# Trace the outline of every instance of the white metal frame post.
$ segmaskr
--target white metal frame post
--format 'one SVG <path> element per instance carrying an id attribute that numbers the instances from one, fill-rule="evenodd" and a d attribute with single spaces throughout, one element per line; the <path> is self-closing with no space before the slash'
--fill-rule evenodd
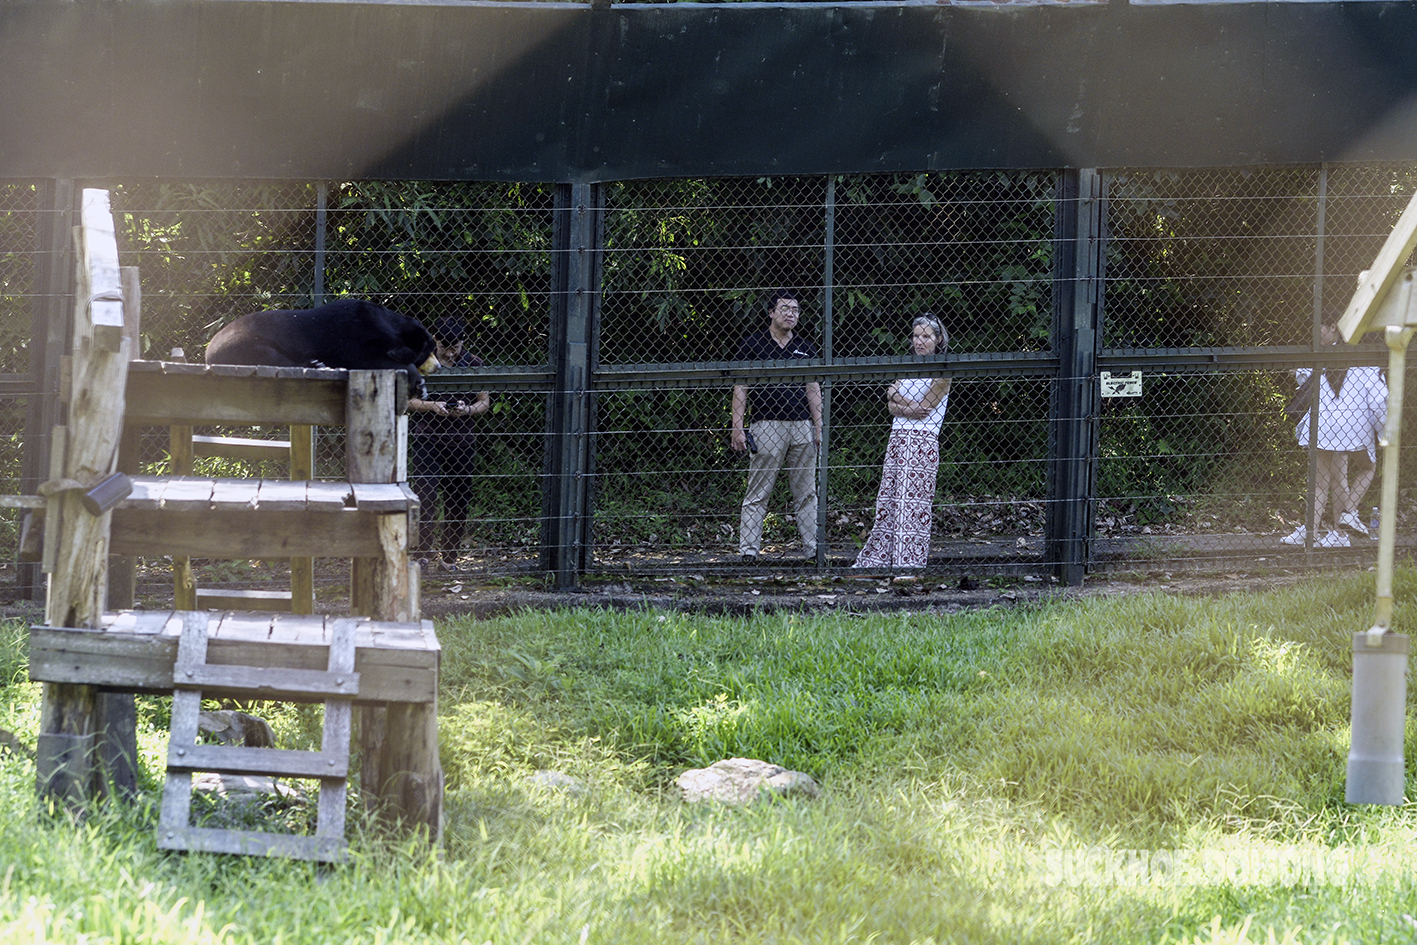
<path id="1" fill-rule="evenodd" d="M 1399 805 L 1404 801 L 1404 740 L 1408 636 L 1391 632 L 1394 605 L 1393 582 L 1401 423 L 1407 348 L 1417 327 L 1417 311 L 1413 303 L 1413 273 L 1403 267 L 1417 243 L 1417 198 L 1415 194 L 1369 270 L 1361 275 L 1358 287 L 1338 326 L 1343 339 L 1350 344 L 1370 331 L 1382 330 L 1389 350 L 1388 417 L 1382 440 L 1384 457 L 1374 622 L 1367 632 L 1354 633 L 1354 669 L 1351 708 L 1352 725 L 1345 797 L 1349 803 Z"/>

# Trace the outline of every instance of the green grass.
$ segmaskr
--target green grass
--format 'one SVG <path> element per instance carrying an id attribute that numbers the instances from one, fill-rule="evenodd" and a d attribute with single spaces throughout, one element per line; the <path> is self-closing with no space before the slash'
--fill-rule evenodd
<path id="1" fill-rule="evenodd" d="M 1039 942 L 1371 942 L 1412 940 L 1414 807 L 1364 808 L 1344 804 L 1351 635 L 1370 621 L 1372 576 L 1357 574 L 1265 594 L 1199 600 L 1153 594 L 956 615 L 767 616 L 746 620 L 653 613 L 555 612 L 439 624 L 444 652 L 439 728 L 448 788 L 444 847 L 435 851 L 352 828 L 353 862 L 331 870 L 292 862 L 159 854 L 151 841 L 157 779 L 149 778 L 139 805 L 95 809 L 80 821 L 39 809 L 28 759 L 0 754 L 0 942 Z M 1070 885 L 1047 864 L 1106 848 L 1273 864 L 1286 856 L 1354 864 L 1354 872 L 1328 884 L 1289 874 L 1254 883 L 1208 875 L 1195 885 Z M 746 809 L 681 804 L 672 785 L 679 771 L 730 756 L 751 756 L 808 772 L 823 784 L 820 801 L 764 801 Z M 24 680 L 23 627 L 0 627 L 0 724 L 32 744 L 38 725 L 38 688 Z M 309 712 L 274 714 L 284 743 L 305 744 L 318 728 Z M 139 713 L 150 768 L 163 749 L 161 703 Z M 540 787 L 528 777 L 542 768 L 564 772 L 587 787 L 579 795 Z M 1404 630 L 1417 572 L 1398 578 L 1398 628 Z"/>

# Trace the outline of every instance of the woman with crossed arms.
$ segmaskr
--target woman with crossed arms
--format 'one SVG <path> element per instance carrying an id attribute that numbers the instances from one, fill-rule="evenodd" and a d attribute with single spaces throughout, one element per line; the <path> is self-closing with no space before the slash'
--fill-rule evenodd
<path id="1" fill-rule="evenodd" d="M 950 382 L 948 375 L 931 378 L 897 379 L 887 390 L 888 409 L 893 419 L 886 451 L 873 528 L 853 567 L 924 568 L 928 558 L 936 478 L 939 462 L 939 435 L 946 412 Z M 948 334 L 934 316 L 926 312 L 915 318 L 912 327 L 912 351 L 918 358 L 943 355 L 948 348 Z"/>

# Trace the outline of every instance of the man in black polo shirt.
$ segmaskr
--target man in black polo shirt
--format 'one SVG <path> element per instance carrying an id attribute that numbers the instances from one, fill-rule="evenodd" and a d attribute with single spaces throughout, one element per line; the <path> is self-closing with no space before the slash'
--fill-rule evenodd
<path id="1" fill-rule="evenodd" d="M 760 552 L 767 503 L 779 470 L 785 464 L 793 497 L 793 508 L 806 559 L 817 559 L 816 458 L 822 435 L 821 392 L 819 382 L 796 383 L 749 388 L 738 384 L 733 389 L 730 445 L 736 451 L 750 450 L 750 465 L 740 521 L 740 554 L 743 562 L 755 561 Z M 768 327 L 743 339 L 736 358 L 755 361 L 807 359 L 819 356 L 815 345 L 794 333 L 800 314 L 800 303 L 792 291 L 780 290 L 770 295 L 767 305 L 770 322 Z M 750 416 L 750 426 L 744 431 L 745 412 Z"/>

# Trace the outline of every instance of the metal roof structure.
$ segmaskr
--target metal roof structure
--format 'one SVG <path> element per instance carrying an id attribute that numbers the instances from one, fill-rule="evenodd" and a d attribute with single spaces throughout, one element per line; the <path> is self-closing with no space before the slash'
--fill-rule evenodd
<path id="1" fill-rule="evenodd" d="M 608 4 L 298 0 L 0 0 L 0 177 L 362 178 L 587 181 L 660 177 L 812 174 L 965 168 L 1203 166 L 1417 160 L 1417 3 L 985 4 L 883 3 Z"/>

